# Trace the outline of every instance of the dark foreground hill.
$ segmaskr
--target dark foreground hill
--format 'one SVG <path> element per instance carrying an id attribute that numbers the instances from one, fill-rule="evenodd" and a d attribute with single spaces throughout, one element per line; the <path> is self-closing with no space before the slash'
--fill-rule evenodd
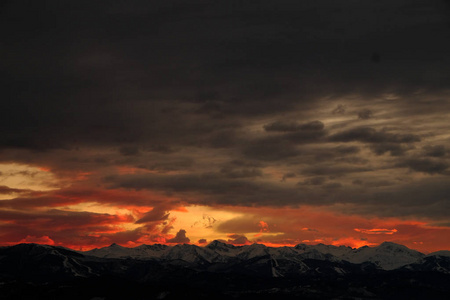
<path id="1" fill-rule="evenodd" d="M 64 248 L 44 245 L 24 244 L 0 248 L 0 299 L 185 299 L 189 298 L 198 299 L 447 299 L 450 292 L 450 258 L 445 251 L 427 255 L 393 243 L 384 243 L 377 247 L 364 247 L 356 249 L 323 245 L 272 248 L 257 244 L 239 247 L 215 241 L 205 247 L 190 245 L 179 245 L 171 247 L 160 245 L 144 245 L 134 248 L 127 248 L 116 245 L 84 252 L 79 252 Z"/>

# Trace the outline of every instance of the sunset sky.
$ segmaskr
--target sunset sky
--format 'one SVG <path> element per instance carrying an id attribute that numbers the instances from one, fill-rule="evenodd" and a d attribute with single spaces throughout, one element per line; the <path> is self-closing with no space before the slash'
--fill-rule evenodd
<path id="1" fill-rule="evenodd" d="M 357 247 L 391 241 L 425 252 L 450 248 L 450 2 L 441 0 L 291 0 L 233 0 L 47 1 L 3 1 L 0 8 L 0 245 L 34 242 L 87 250 L 115 243 L 128 247 L 154 243 L 203 245 L 217 239 L 238 245 L 256 242 L 272 246 L 321 243 Z"/>

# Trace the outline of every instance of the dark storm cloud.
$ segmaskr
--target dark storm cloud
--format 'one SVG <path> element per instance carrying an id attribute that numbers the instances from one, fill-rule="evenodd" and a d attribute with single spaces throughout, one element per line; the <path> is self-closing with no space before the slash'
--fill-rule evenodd
<path id="1" fill-rule="evenodd" d="M 281 138 L 277 137 L 269 137 L 271 138 L 266 138 L 255 141 L 244 147 L 243 152 L 244 155 L 249 158 L 256 159 L 264 161 L 271 161 L 284 160 L 299 155 L 300 151 L 292 141 L 285 140 Z"/>
<path id="2" fill-rule="evenodd" d="M 250 193 L 258 189 L 258 186 L 251 182 L 252 181 L 227 179 L 227 176 L 217 173 L 203 173 L 204 174 L 168 175 L 132 175 L 106 178 L 106 182 L 113 182 L 116 186 L 126 188 L 139 190 L 142 189 L 160 189 L 169 192 L 184 192 L 201 191 L 208 194 L 216 194 L 219 196 L 228 193 L 235 193 L 236 191 L 240 191 Z"/>
<path id="3" fill-rule="evenodd" d="M 228 166 L 221 169 L 220 172 L 229 178 L 242 178 L 255 177 L 259 177 L 263 175 L 262 171 L 258 169 L 254 168 L 236 168 L 228 167 Z"/>
<path id="4" fill-rule="evenodd" d="M 263 1 L 255 2 L 221 1 L 190 1 L 189 5 L 170 1 L 136 1 L 132 2 L 84 1 L 71 2 L 47 1 L 45 6 L 29 1 L 13 2 L 3 8 L 2 27 L 2 104 L 0 123 L 1 133 L 0 146 L 41 150 L 86 145 L 149 142 L 176 144 L 196 143 L 197 132 L 189 125 L 197 120 L 196 112 L 205 111 L 214 115 L 214 123 L 220 124 L 222 118 L 238 115 L 253 116 L 290 110 L 295 104 L 307 108 L 315 96 L 352 93 L 375 94 L 393 90 L 403 94 L 410 88 L 444 88 L 450 82 L 448 72 L 443 72 L 442 63 L 450 48 L 447 37 L 448 29 L 439 1 L 381 1 L 373 2 L 319 1 L 314 4 L 301 1 Z M 173 110 L 180 102 L 193 104 L 190 112 Z M 375 50 L 382 58 L 376 65 L 370 61 Z"/>
<path id="5" fill-rule="evenodd" d="M 324 188 L 328 190 L 333 190 L 338 189 L 342 187 L 342 184 L 338 182 L 334 182 L 330 183 L 323 185 Z"/>
<path id="6" fill-rule="evenodd" d="M 33 211 L 4 211 L 0 210 L 0 218 L 1 220 L 13 222 L 31 229 L 34 227 L 38 226 L 42 228 L 48 227 L 54 230 L 59 229 L 76 228 L 83 227 L 87 228 L 91 227 L 112 226 L 115 224 L 120 224 L 125 221 L 131 221 L 133 220 L 132 216 L 121 217 L 116 215 L 102 214 L 87 212 L 79 212 L 67 211 L 55 209 L 37 212 Z"/>
<path id="7" fill-rule="evenodd" d="M 448 202 L 448 180 L 442 177 L 435 181 L 428 179 L 418 180 L 413 183 L 402 180 L 376 180 L 364 174 L 367 169 L 349 170 L 322 170 L 322 176 L 314 176 L 293 188 L 280 185 L 269 184 L 264 181 L 252 181 L 240 179 L 224 179 L 210 174 L 198 175 L 167 175 L 154 176 L 156 175 L 125 176 L 114 179 L 113 185 L 129 189 L 144 189 L 165 191 L 193 204 L 211 205 L 220 204 L 260 207 L 266 206 L 277 207 L 291 206 L 296 207 L 303 204 L 328 205 L 346 204 L 344 212 L 358 211 L 362 213 L 383 216 L 393 216 L 397 215 L 419 217 L 443 218 L 445 213 L 436 208 Z M 342 181 L 330 180 L 325 177 L 340 175 L 344 181 L 345 175 L 349 176 L 353 172 L 365 180 L 354 180 L 354 184 L 346 184 Z"/>
<path id="8" fill-rule="evenodd" d="M 228 187 L 233 186 L 246 185 L 245 181 L 228 180 L 224 180 L 224 177 L 216 173 L 205 173 L 203 174 L 193 174 L 171 175 L 155 175 L 151 174 L 147 175 L 137 175 L 115 176 L 107 177 L 105 178 L 106 182 L 112 182 L 119 187 L 134 189 L 138 190 L 143 189 L 161 189 L 169 191 L 179 192 L 190 191 L 199 189 L 212 192 L 217 191 L 219 192 L 227 188 L 222 184 L 227 183 Z"/>
<path id="9" fill-rule="evenodd" d="M 373 114 L 373 112 L 372 111 L 368 109 L 364 109 L 364 110 L 358 112 L 358 115 L 359 119 L 363 119 L 364 120 L 372 118 Z"/>
<path id="10" fill-rule="evenodd" d="M 26 193 L 30 192 L 30 190 L 22 189 L 11 188 L 6 186 L 0 186 L 0 194 L 9 194 L 22 193 Z"/>
<path id="11" fill-rule="evenodd" d="M 124 146 L 119 149 L 120 154 L 121 154 L 125 156 L 129 156 L 138 155 L 139 153 L 139 148 L 135 146 Z"/>
<path id="12" fill-rule="evenodd" d="M 360 148 L 356 146 L 351 146 L 341 145 L 336 147 L 330 148 L 317 147 L 307 150 L 303 148 L 301 155 L 308 157 L 313 157 L 314 162 L 332 162 L 330 161 L 339 162 L 344 162 L 356 164 L 363 164 L 367 162 L 362 158 L 355 155 L 360 152 Z M 313 161 L 309 159 L 304 162 L 312 163 Z"/>
<path id="13" fill-rule="evenodd" d="M 169 215 L 170 215 L 165 208 L 161 209 L 160 207 L 155 207 L 149 212 L 148 212 L 141 218 L 135 222 L 136 224 L 152 222 L 160 222 L 168 219 Z"/>
<path id="14" fill-rule="evenodd" d="M 367 143 L 369 147 L 375 154 L 380 155 L 388 152 L 393 156 L 402 156 L 405 152 L 414 148 L 413 144 L 421 141 L 421 139 L 418 135 L 409 133 L 392 133 L 385 130 L 377 130 L 371 127 L 357 127 L 349 129 L 333 134 L 328 139 L 333 142 L 358 142 Z"/>
<path id="15" fill-rule="evenodd" d="M 280 132 L 283 133 L 275 136 L 272 135 L 260 138 L 250 142 L 243 149 L 243 154 L 249 158 L 254 158 L 265 161 L 273 161 L 285 159 L 299 155 L 301 152 L 297 145 L 319 142 L 326 136 L 326 131 L 324 128 L 324 124 L 320 121 L 314 121 L 303 124 L 278 122 L 276 122 L 263 126 L 267 132 Z"/>
<path id="16" fill-rule="evenodd" d="M 426 156 L 437 157 L 445 157 L 448 152 L 448 151 L 445 146 L 446 145 L 436 145 L 434 146 L 428 145 L 424 147 L 425 153 Z"/>
<path id="17" fill-rule="evenodd" d="M 296 174 L 292 172 L 290 172 L 285 174 L 284 174 L 282 178 L 282 181 L 286 181 L 284 180 L 291 178 L 295 178 L 296 176 Z"/>
<path id="18" fill-rule="evenodd" d="M 357 185 L 362 185 L 364 182 L 360 179 L 356 179 L 352 181 L 352 184 Z"/>
<path id="19" fill-rule="evenodd" d="M 326 182 L 326 178 L 322 177 L 313 177 L 304 181 L 302 184 L 309 185 L 321 185 Z"/>
<path id="20" fill-rule="evenodd" d="M 344 114 L 346 110 L 346 107 L 344 105 L 340 104 L 334 109 L 333 109 L 332 113 L 335 114 Z"/>
<path id="21" fill-rule="evenodd" d="M 0 208 L 25 209 L 30 209 L 49 206 L 52 207 L 60 205 L 68 205 L 77 204 L 83 201 L 82 199 L 79 199 L 67 197 L 62 198 L 55 195 L 48 195 L 40 196 L 38 195 L 34 196 L 33 195 L 26 197 L 21 197 L 10 199 L 0 201 Z"/>
<path id="22" fill-rule="evenodd" d="M 246 236 L 242 235 L 234 234 L 232 234 L 228 236 L 229 240 L 228 238 L 227 243 L 229 243 L 235 245 L 242 245 L 251 244 L 251 243 Z"/>
<path id="23" fill-rule="evenodd" d="M 411 143 L 418 142 L 421 140 L 419 136 L 412 134 L 396 134 L 384 131 L 378 131 L 374 128 L 368 127 L 358 127 L 343 131 L 330 136 L 330 141 L 337 142 L 345 142 L 358 141 L 368 143 Z"/>
<path id="24" fill-rule="evenodd" d="M 380 187 L 394 185 L 395 183 L 394 181 L 384 180 L 375 181 L 365 182 L 364 181 L 359 179 L 356 179 L 352 181 L 352 184 L 357 185 L 363 185 L 367 187 L 376 187 L 374 188 Z"/>
<path id="25" fill-rule="evenodd" d="M 300 129 L 300 125 L 298 123 L 294 122 L 288 122 L 279 121 L 264 125 L 264 129 L 267 131 L 278 131 L 283 132 L 296 131 Z"/>
<path id="26" fill-rule="evenodd" d="M 357 154 L 359 151 L 360 153 L 360 148 L 355 146 L 347 146 L 341 145 L 331 150 L 341 154 L 351 154 L 349 155 Z"/>
<path id="27" fill-rule="evenodd" d="M 378 144 L 374 144 L 370 145 L 370 148 L 375 154 L 380 155 L 384 154 L 384 153 L 388 152 L 393 156 L 400 156 L 404 154 L 404 153 L 412 148 L 401 144 L 399 143 L 382 143 Z"/>
<path id="28" fill-rule="evenodd" d="M 169 243 L 178 243 L 176 244 L 185 243 L 189 243 L 190 241 L 190 240 L 186 235 L 186 231 L 182 229 L 180 229 L 177 233 L 175 237 L 171 239 L 167 239 L 166 242 Z"/>
<path id="29" fill-rule="evenodd" d="M 324 129 L 324 124 L 318 120 L 313 122 L 301 125 L 301 130 L 291 133 L 285 135 L 286 139 L 294 143 L 299 144 L 313 142 L 319 142 L 321 138 L 325 136 L 326 132 Z"/>
<path id="30" fill-rule="evenodd" d="M 188 203 L 277 206 L 307 204 L 359 203 L 361 211 L 374 202 L 380 202 L 379 215 L 443 215 L 436 203 L 448 203 L 446 180 L 420 185 L 434 198 L 426 205 L 427 194 L 414 188 L 415 194 L 408 193 L 411 187 L 388 178 L 393 184 L 377 184 L 370 176 L 382 177 L 387 168 L 413 185 L 412 175 L 399 172 L 410 170 L 435 178 L 447 172 L 448 141 L 440 137 L 447 129 L 448 96 L 444 92 L 450 88 L 448 8 L 443 1 L 399 0 L 362 1 L 329 0 L 307 1 L 270 0 L 252 1 L 157 0 L 153 1 L 50 1 L 43 4 L 36 1 L 12 1 L 2 7 L 0 63 L 0 141 L 1 161 L 51 167 L 51 171 L 71 183 L 65 172 L 91 172 L 93 179 L 85 184 L 111 185 L 119 188 L 156 191 L 179 197 Z M 62 199 L 57 192 L 1 201 L 2 208 L 26 209 L 49 206 L 78 204 L 95 196 L 76 197 L 71 189 Z M 155 206 L 153 199 L 118 197 L 105 193 L 98 202 Z M 151 211 L 138 221 L 142 223 L 166 220 L 166 207 L 159 205 L 160 211 Z M 365 194 L 365 188 L 384 192 L 389 201 Z M 139 173 L 124 176 L 114 175 L 116 167 L 124 167 L 123 172 Z M 320 178 L 337 177 L 341 180 L 314 184 Z M 304 184 L 288 187 L 294 174 Z M 436 146 L 424 147 L 430 137 L 436 137 Z M 387 152 L 394 161 L 383 162 Z M 427 158 L 415 158 L 420 150 Z M 2 189 L 7 195 L 13 190 L 7 187 Z M 95 181 L 109 175 L 104 183 Z"/>
<path id="31" fill-rule="evenodd" d="M 323 130 L 324 126 L 324 125 L 321 121 L 315 120 L 317 121 L 314 121 L 302 124 L 298 124 L 297 122 L 290 122 L 278 121 L 268 124 L 264 125 L 264 129 L 267 131 L 272 131 L 287 132 L 305 130 Z"/>
<path id="32" fill-rule="evenodd" d="M 137 162 L 136 167 L 149 170 L 162 171 L 186 170 L 190 169 L 194 166 L 195 162 L 193 158 L 183 156 L 179 156 L 171 157 L 165 156 L 155 161 L 151 161 L 145 160 Z M 132 164 L 136 163 L 134 160 Z"/>
<path id="33" fill-rule="evenodd" d="M 263 173 L 262 169 L 263 165 L 259 162 L 254 161 L 250 160 L 246 160 L 236 159 L 224 164 L 220 169 L 218 174 L 223 177 L 232 179 L 245 178 L 249 178 L 262 177 Z"/>
<path id="34" fill-rule="evenodd" d="M 266 205 L 273 206 L 295 206 L 313 200 L 322 203 L 326 203 L 330 199 L 326 196 L 320 199 L 318 195 L 310 191 L 299 190 L 298 188 L 288 188 L 278 185 L 279 180 L 275 183 L 270 183 L 256 180 L 253 178 L 230 178 L 218 173 L 204 173 L 202 174 L 172 175 L 156 175 L 152 174 L 144 175 L 129 175 L 110 177 L 105 179 L 107 184 L 112 187 L 121 188 L 132 190 L 143 190 L 162 191 L 172 196 L 176 196 L 192 204 L 214 205 L 219 204 L 250 206 L 262 206 Z"/>
<path id="35" fill-rule="evenodd" d="M 430 174 L 434 174 L 443 173 L 449 166 L 447 162 L 443 161 L 428 159 L 422 159 L 418 158 L 420 159 L 408 159 L 400 163 L 399 166 L 407 167 L 414 171 L 426 173 Z"/>
<path id="36" fill-rule="evenodd" d="M 59 189 L 45 192 L 35 191 L 30 191 L 26 193 L 21 193 L 20 197 L 14 197 L 0 201 L 0 208 L 20 210 L 41 210 L 47 208 L 52 208 L 65 207 L 82 203 L 112 204 L 121 207 L 126 207 L 130 205 L 134 205 L 144 207 L 156 207 L 155 211 L 170 210 L 170 203 L 165 202 L 162 206 L 161 200 L 154 196 L 150 200 L 148 196 L 134 193 L 128 191 L 97 189 L 88 188 L 77 186 L 72 186 L 64 189 Z"/>
<path id="37" fill-rule="evenodd" d="M 367 172 L 374 171 L 374 169 L 369 167 L 342 165 L 331 166 L 328 164 L 318 164 L 320 165 L 315 165 L 307 167 L 302 169 L 302 173 L 309 175 L 334 176 L 340 176 L 349 174 L 354 173 Z"/>
<path id="38" fill-rule="evenodd" d="M 385 187 L 384 189 L 377 188 L 377 191 L 373 193 L 365 193 L 365 205 L 361 206 L 347 207 L 346 210 L 349 213 L 362 213 L 381 216 L 392 217 L 404 216 L 427 217 L 435 220 L 439 219 L 444 221 L 448 220 L 448 214 L 450 207 L 450 201 L 449 197 L 450 189 L 447 178 L 440 177 L 435 179 L 427 178 L 415 181 L 414 184 L 399 184 Z M 348 194 L 347 197 L 358 197 L 358 194 Z"/>

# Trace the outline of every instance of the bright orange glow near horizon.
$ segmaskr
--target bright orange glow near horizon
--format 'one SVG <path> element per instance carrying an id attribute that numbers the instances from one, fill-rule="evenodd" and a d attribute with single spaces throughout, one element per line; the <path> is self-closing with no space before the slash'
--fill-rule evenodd
<path id="1" fill-rule="evenodd" d="M 333 206 L 319 206 L 303 205 L 299 207 L 254 207 L 234 205 L 218 205 L 212 206 L 183 204 L 176 196 L 145 190 L 128 191 L 121 189 L 99 189 L 83 184 L 89 181 L 89 176 L 92 172 L 76 172 L 75 184 L 49 190 L 47 186 L 56 186 L 57 181 L 50 169 L 8 164 L 0 166 L 4 173 L 9 172 L 10 176 L 3 180 L 15 188 L 12 199 L 8 193 L 0 203 L 2 208 L 0 222 L 1 226 L 11 229 L 9 233 L 0 235 L 0 245 L 12 245 L 18 243 L 35 243 L 62 246 L 78 250 L 87 250 L 106 246 L 115 243 L 128 247 L 135 247 L 142 244 L 161 243 L 171 245 L 178 243 L 189 243 L 201 246 L 217 240 L 237 245 L 259 243 L 272 247 L 294 246 L 301 243 L 312 244 L 320 243 L 339 246 L 343 245 L 355 248 L 366 246 L 374 246 L 386 241 L 393 241 L 426 253 L 450 248 L 448 240 L 440 238 L 449 235 L 450 231 L 448 227 L 430 226 L 428 222 L 396 218 L 385 218 L 369 217 L 342 213 Z M 34 172 L 34 176 L 23 182 L 24 172 Z M 18 172 L 11 172 L 12 168 L 17 168 Z"/>

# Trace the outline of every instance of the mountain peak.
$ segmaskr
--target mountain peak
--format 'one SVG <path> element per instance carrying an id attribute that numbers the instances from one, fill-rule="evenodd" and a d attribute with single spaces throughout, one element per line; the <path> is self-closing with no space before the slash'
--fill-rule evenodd
<path id="1" fill-rule="evenodd" d="M 294 249 L 301 250 L 305 250 L 309 248 L 310 248 L 310 246 L 306 244 L 302 243 L 300 244 L 298 244 L 294 246 Z"/>
<path id="2" fill-rule="evenodd" d="M 396 246 L 405 247 L 404 245 L 398 244 L 393 242 L 387 241 L 385 241 L 378 246 Z"/>
<path id="3" fill-rule="evenodd" d="M 263 244 L 254 243 L 252 244 L 247 247 L 252 248 L 261 249 L 266 248 L 268 247 Z"/>
<path id="4" fill-rule="evenodd" d="M 234 246 L 218 240 L 214 240 L 205 247 L 212 250 L 219 249 L 227 249 L 234 248 Z"/>
<path id="5" fill-rule="evenodd" d="M 127 248 L 125 247 L 124 247 L 115 243 L 113 243 L 109 246 L 107 247 L 112 248 Z"/>
<path id="6" fill-rule="evenodd" d="M 227 245 L 226 243 L 219 240 L 215 240 L 210 243 L 207 245 Z"/>
<path id="7" fill-rule="evenodd" d="M 395 250 L 412 251 L 417 252 L 414 250 L 410 249 L 407 247 L 403 245 L 392 242 L 390 242 L 386 241 L 382 243 L 377 247 L 376 248 L 380 249 L 391 250 Z"/>

